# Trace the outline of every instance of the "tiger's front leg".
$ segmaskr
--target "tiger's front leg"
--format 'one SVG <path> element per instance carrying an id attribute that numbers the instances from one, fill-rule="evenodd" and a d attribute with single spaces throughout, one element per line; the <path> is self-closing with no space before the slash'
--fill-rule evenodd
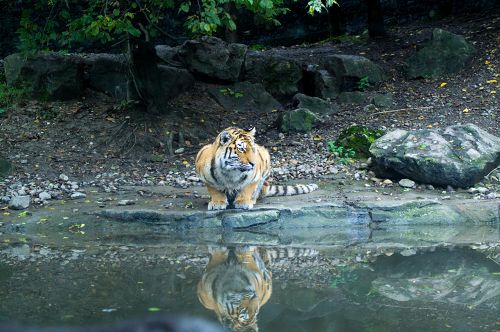
<path id="1" fill-rule="evenodd" d="M 223 210 L 227 208 L 228 202 L 227 198 L 225 194 L 207 184 L 207 189 L 211 197 L 211 199 L 209 203 L 208 204 L 208 210 Z"/>
<path id="2" fill-rule="evenodd" d="M 234 204 L 235 208 L 240 209 L 252 209 L 255 203 L 256 199 L 254 199 L 254 193 L 259 182 L 255 182 L 250 184 L 242 189 L 238 194 L 235 199 L 235 203 Z"/>

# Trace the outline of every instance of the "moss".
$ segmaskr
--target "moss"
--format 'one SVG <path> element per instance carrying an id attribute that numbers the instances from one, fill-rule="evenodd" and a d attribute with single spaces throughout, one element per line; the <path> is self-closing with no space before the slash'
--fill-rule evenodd
<path id="1" fill-rule="evenodd" d="M 367 158 L 369 155 L 369 149 L 371 144 L 377 139 L 384 135 L 384 131 L 379 129 L 377 130 L 370 129 L 363 126 L 356 125 L 342 131 L 339 136 L 335 143 L 338 146 L 342 146 L 346 148 L 350 148 L 356 152 L 356 158 Z"/>

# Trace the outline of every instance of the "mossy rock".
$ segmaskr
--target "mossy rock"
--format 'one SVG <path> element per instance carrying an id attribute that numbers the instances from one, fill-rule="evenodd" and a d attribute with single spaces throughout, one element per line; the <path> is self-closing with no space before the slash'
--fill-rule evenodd
<path id="1" fill-rule="evenodd" d="M 281 114 L 278 120 L 278 125 L 281 132 L 289 133 L 298 132 L 310 132 L 313 126 L 318 119 L 314 113 L 307 109 L 299 108 L 299 109 L 288 111 Z"/>
<path id="2" fill-rule="evenodd" d="M 357 158 L 368 158 L 370 154 L 369 153 L 369 149 L 372 143 L 377 139 L 384 135 L 384 131 L 379 129 L 377 130 L 370 129 L 364 126 L 354 125 L 342 131 L 339 136 L 335 143 L 337 146 L 341 146 L 345 148 L 349 148 L 355 151 L 356 155 L 354 156 Z"/>

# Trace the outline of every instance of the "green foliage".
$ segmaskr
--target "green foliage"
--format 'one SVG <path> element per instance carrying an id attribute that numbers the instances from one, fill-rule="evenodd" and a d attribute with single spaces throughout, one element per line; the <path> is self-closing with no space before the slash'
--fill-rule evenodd
<path id="1" fill-rule="evenodd" d="M 232 90 L 233 89 L 227 88 L 222 88 L 224 89 L 220 89 L 220 92 L 226 96 L 231 96 L 235 98 L 240 98 L 244 96 L 244 94 L 240 92 Z"/>
<path id="2" fill-rule="evenodd" d="M 335 142 L 335 145 L 350 149 L 355 152 L 356 158 L 367 158 L 369 155 L 369 149 L 371 145 L 375 140 L 384 135 L 384 130 L 376 130 L 370 129 L 364 126 L 354 125 L 344 130 L 340 133 L 338 138 Z"/>
<path id="3" fill-rule="evenodd" d="M 358 90 L 363 92 L 367 90 L 371 85 L 369 82 L 369 77 L 367 76 L 363 76 L 357 83 L 357 88 Z"/>
<path id="4" fill-rule="evenodd" d="M 341 146 L 337 145 L 335 141 L 329 141 L 327 144 L 329 152 L 335 155 L 340 164 L 346 164 L 350 163 L 355 156 L 355 152 L 352 148 L 348 148 Z"/>
<path id="5" fill-rule="evenodd" d="M 6 108 L 10 107 L 24 99 L 26 94 L 24 89 L 17 88 L 8 86 L 5 82 L 0 81 L 0 115 L 6 112 Z"/>
<path id="6" fill-rule="evenodd" d="M 264 45 L 260 44 L 253 44 L 248 47 L 250 50 L 257 51 L 265 50 L 266 47 Z"/>
<path id="7" fill-rule="evenodd" d="M 254 13 L 256 22 L 263 22 L 279 25 L 278 17 L 289 11 L 284 0 L 148 0 L 113 1 L 89 0 L 85 1 L 75 0 L 26 0 L 21 3 L 24 8 L 17 33 L 20 40 L 20 50 L 28 53 L 44 50 L 57 50 L 74 48 L 96 41 L 104 44 L 124 40 L 130 36 L 148 39 L 164 32 L 160 27 L 163 19 L 170 15 L 181 15 L 185 18 L 185 27 L 195 35 L 211 35 L 223 28 L 233 31 L 237 30 L 236 17 L 237 11 L 242 9 Z M 336 0 L 312 0 L 308 2 L 309 13 L 313 14 L 333 5 L 337 5 Z"/>

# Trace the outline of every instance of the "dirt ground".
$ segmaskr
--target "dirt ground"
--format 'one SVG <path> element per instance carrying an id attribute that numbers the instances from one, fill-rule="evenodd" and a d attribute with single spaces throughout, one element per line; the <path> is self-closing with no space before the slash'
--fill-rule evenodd
<path id="1" fill-rule="evenodd" d="M 176 175 L 194 175 L 194 158 L 200 146 L 212 140 L 219 131 L 228 126 L 257 127 L 257 142 L 270 149 L 276 167 L 290 166 L 306 168 L 328 161 L 329 167 L 318 166 L 316 170 L 276 175 L 284 179 L 314 178 L 327 174 L 336 163 L 329 155 L 326 143 L 336 138 L 341 130 L 355 124 L 389 130 L 395 128 L 413 129 L 442 127 L 459 123 L 474 123 L 494 135 L 500 136 L 500 109 L 498 100 L 500 75 L 499 64 L 500 16 L 492 14 L 487 17 L 469 17 L 451 18 L 444 21 L 416 23 L 407 26 L 389 27 L 387 38 L 368 42 L 360 38 L 348 38 L 342 42 L 331 40 L 316 44 L 270 49 L 264 51 L 297 58 L 337 53 L 363 55 L 382 66 L 390 79 L 371 90 L 375 92 L 393 94 L 394 104 L 390 109 L 365 110 L 363 105 L 338 104 L 339 111 L 308 135 L 296 134 L 279 135 L 275 122 L 279 112 L 268 113 L 260 117 L 236 112 L 227 112 L 208 95 L 208 83 L 197 83 L 195 88 L 171 101 L 168 106 L 171 114 L 156 116 L 139 113 L 126 105 L 118 105 L 107 97 L 90 91 L 80 100 L 72 102 L 25 102 L 7 111 L 0 119 L 0 154 L 14 162 L 14 171 L 8 182 L 0 183 L 0 190 L 15 182 L 36 182 L 56 179 L 62 172 L 77 181 L 91 181 L 104 175 L 115 174 L 126 184 L 144 184 L 144 179 L 156 184 L 162 181 L 173 182 Z M 402 71 L 405 59 L 415 51 L 417 45 L 428 38 L 435 27 L 464 35 L 477 51 L 469 66 L 462 72 L 437 79 L 407 80 Z M 173 150 L 178 150 L 176 154 L 168 155 L 169 137 L 173 137 Z M 337 165 L 340 169 L 348 171 L 348 167 Z"/>

